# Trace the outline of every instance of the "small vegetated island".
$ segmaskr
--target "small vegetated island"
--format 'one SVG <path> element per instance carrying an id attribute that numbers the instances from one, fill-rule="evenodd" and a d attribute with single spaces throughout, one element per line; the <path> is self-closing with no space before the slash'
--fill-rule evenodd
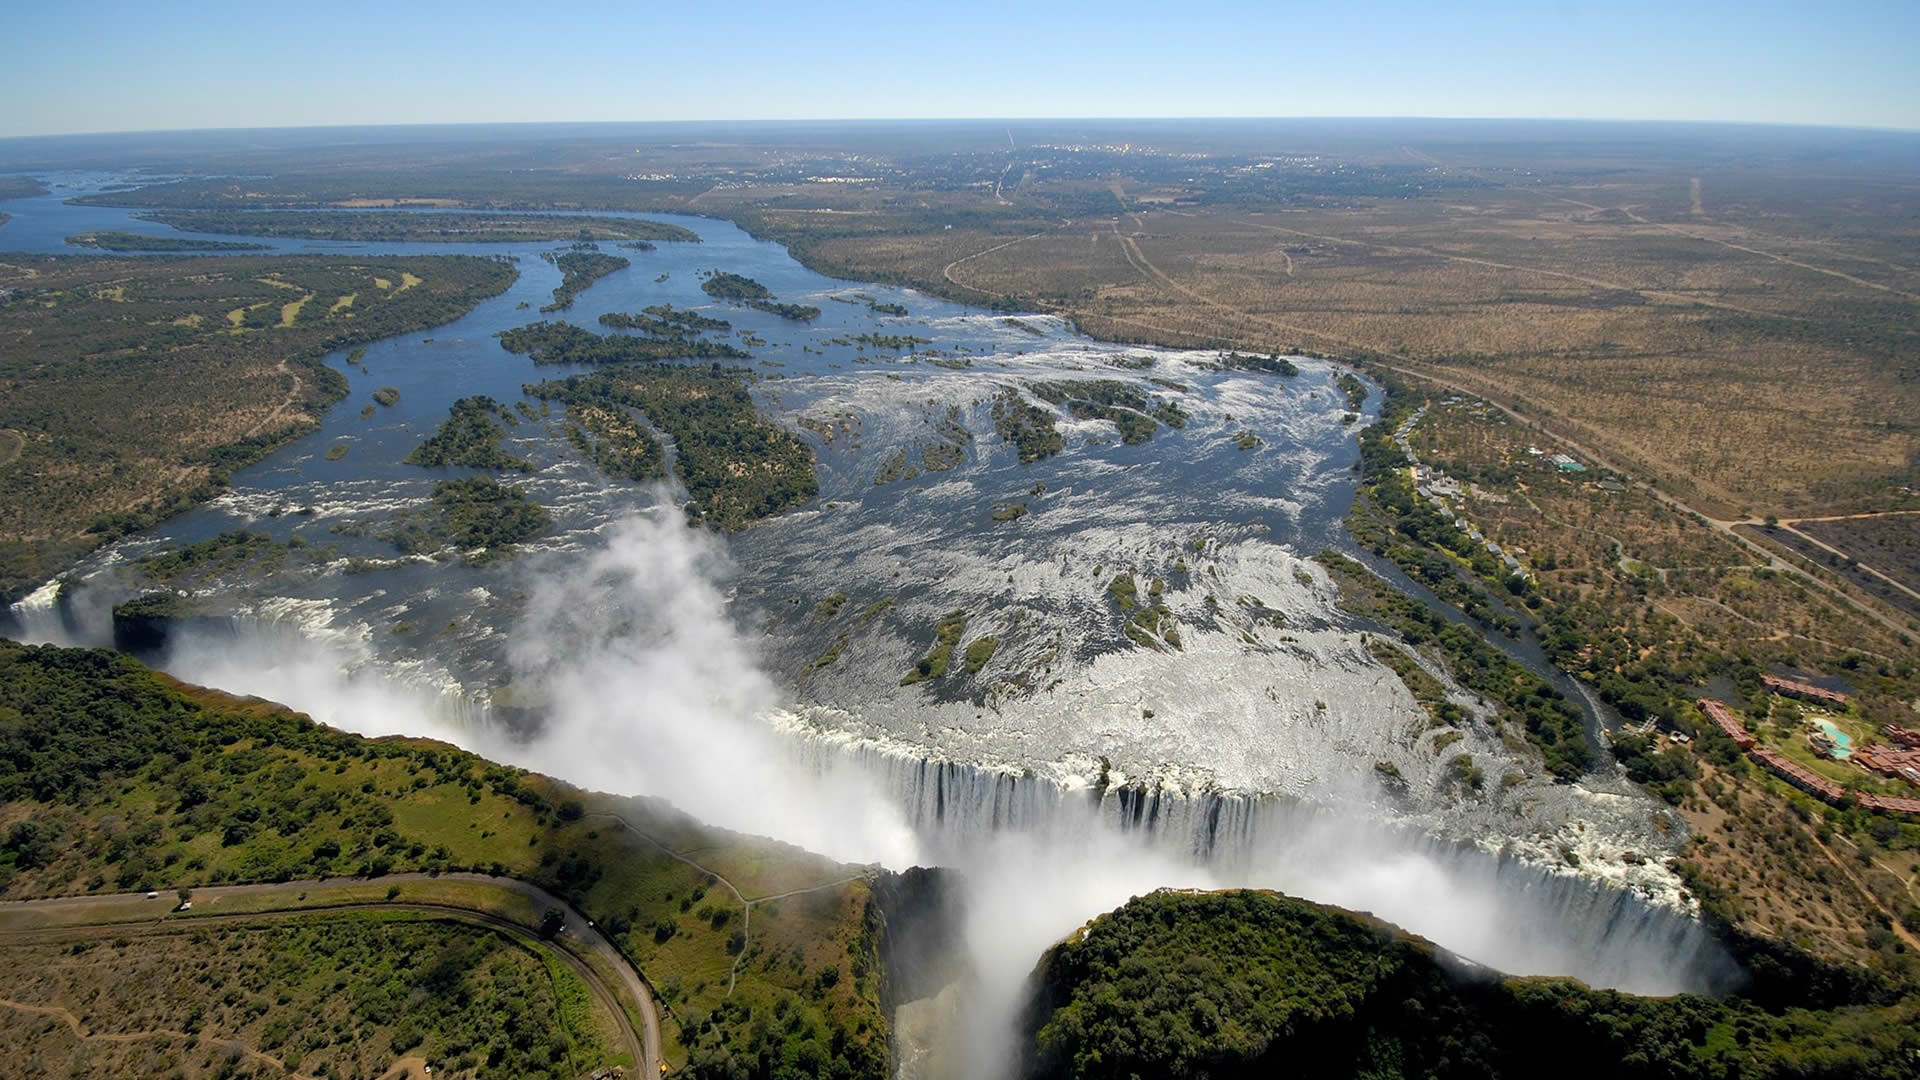
<path id="1" fill-rule="evenodd" d="M 814 497 L 818 489 L 811 451 L 788 431 L 761 418 L 752 399 L 746 370 L 719 366 L 693 367 L 654 362 L 658 355 L 686 356 L 688 347 L 710 346 L 714 356 L 741 355 L 724 343 L 679 339 L 661 341 L 625 335 L 602 336 L 562 323 L 538 323 L 501 334 L 501 343 L 508 351 L 531 354 L 538 363 L 591 363 L 606 366 L 604 371 L 526 386 L 527 395 L 568 405 L 569 440 L 607 475 L 635 481 L 663 477 L 665 454 L 649 428 L 663 432 L 675 442 L 675 471 L 693 501 L 687 509 L 691 517 L 733 530 Z"/>
<path id="2" fill-rule="evenodd" d="M 531 462 L 507 454 L 499 447 L 506 434 L 506 425 L 516 425 L 519 421 L 507 407 L 484 394 L 456 400 L 450 408 L 450 416 L 434 434 L 408 455 L 405 463 L 426 466 L 455 466 L 531 472 Z"/>
<path id="3" fill-rule="evenodd" d="M 429 508 L 407 517 L 380 536 L 405 554 L 431 553 L 451 546 L 467 553 L 466 562 L 477 564 L 512 555 L 515 545 L 541 534 L 552 522 L 547 510 L 527 497 L 523 489 L 502 484 L 492 478 L 483 476 L 444 481 L 437 485 Z"/>
<path id="4" fill-rule="evenodd" d="M 90 1034 L 190 1033 L 80 1041 L 67 1023 L 0 1007 L 9 1052 L 24 1060 L 86 1060 L 95 1076 L 380 1075 L 409 1054 L 432 1062 L 436 1074 L 500 1078 L 635 1074 L 639 1009 L 610 965 L 630 962 L 651 979 L 668 1056 L 697 1076 L 751 1075 L 753 1062 L 792 1062 L 790 1074 L 884 1080 L 889 1068 L 875 887 L 860 872 L 788 846 L 704 828 L 660 803 L 598 795 L 422 739 L 366 739 L 326 728 L 279 706 L 180 684 L 120 654 L 0 643 L 0 900 L 101 897 L 59 910 L 56 929 L 0 939 L 0 999 L 63 1005 Z M 728 885 L 751 897 L 807 888 L 804 901 L 754 904 L 750 920 Z M 532 887 L 572 908 L 558 927 L 523 890 Z M 596 953 L 581 941 L 589 919 L 619 954 Z M 259 882 L 253 893 L 210 900 L 210 888 Z M 21 930 L 20 913 L 0 912 L 0 929 Z"/>
<path id="5" fill-rule="evenodd" d="M 0 473 L 0 602 L 10 602 L 101 541 L 141 528 L 220 492 L 229 473 L 314 427 L 321 412 L 346 393 L 345 379 L 322 360 L 336 350 L 449 322 L 512 284 L 516 268 L 496 260 L 467 256 L 231 256 L 163 259 L 66 255 L 10 257 L 10 263 L 33 271 L 8 282 L 14 301 L 0 306 L 0 341 L 34 341 L 33 349 L 0 349 L 0 431 L 34 433 L 19 442 L 18 456 Z"/>
<path id="6" fill-rule="evenodd" d="M 647 306 L 640 314 L 612 312 L 601 315 L 598 321 L 609 328 L 637 330 L 658 338 L 683 338 L 706 332 L 725 332 L 731 330 L 731 323 L 726 320 L 709 317 L 692 310 L 676 308 L 669 304 Z"/>
<path id="7" fill-rule="evenodd" d="M 751 359 L 753 355 L 726 342 L 697 338 L 670 329 L 654 335 L 600 335 L 562 321 L 543 321 L 501 332 L 498 336 L 504 348 L 513 353 L 528 355 L 536 364 L 609 364 L 667 359 Z M 633 317 L 615 313 L 602 319 L 603 324 L 618 326 L 628 323 Z"/>
<path id="8" fill-rule="evenodd" d="M 160 236 L 148 236 L 130 232 L 109 230 L 77 234 L 67 237 L 66 242 L 71 245 L 115 252 L 158 252 L 165 253 L 194 252 L 257 251 L 266 249 L 265 245 L 240 242 L 207 240 L 188 237 Z"/>
<path id="9" fill-rule="evenodd" d="M 259 210 L 158 211 L 139 216 L 187 232 L 302 239 L 389 243 L 531 243 L 568 241 L 643 242 L 699 242 L 700 236 L 681 226 L 639 219 L 599 216 L 476 213 L 466 212 Z"/>
<path id="10" fill-rule="evenodd" d="M 1060 407 L 1079 420 L 1099 419 L 1114 422 L 1125 445 L 1136 445 L 1148 441 L 1163 423 L 1172 428 L 1183 428 L 1190 417 L 1175 401 L 1151 398 L 1135 385 L 1114 380 L 1045 381 L 1033 384 L 1034 394 Z"/>
<path id="11" fill-rule="evenodd" d="M 1033 999 L 1025 1017 L 1026 1055 L 1018 1074 L 1033 1080 L 1301 1076 L 1327 1077 L 1519 1078 L 1550 1074 L 1578 1080 L 1606 1078 L 1907 1076 L 1920 1047 L 1920 1007 L 1910 1001 L 1890 1006 L 1767 1013 L 1749 1003 L 1689 995 L 1650 999 L 1595 989 L 1568 979 L 1508 978 L 1458 962 L 1425 941 L 1375 919 L 1267 892 L 1240 890 L 1215 893 L 1163 892 L 1133 899 L 1046 953 L 1032 979 Z"/>
<path id="12" fill-rule="evenodd" d="M 578 294 L 601 278 L 631 265 L 628 259 L 590 250 L 574 250 L 559 254 L 543 253 L 542 258 L 558 267 L 562 273 L 562 283 L 553 290 L 553 303 L 540 307 L 543 314 L 570 308 Z"/>
<path id="13" fill-rule="evenodd" d="M 753 279 L 726 272 L 716 271 L 702 282 L 702 290 L 715 298 L 739 303 L 792 321 L 811 322 L 820 316 L 822 310 L 814 306 L 778 302 L 771 291 Z"/>

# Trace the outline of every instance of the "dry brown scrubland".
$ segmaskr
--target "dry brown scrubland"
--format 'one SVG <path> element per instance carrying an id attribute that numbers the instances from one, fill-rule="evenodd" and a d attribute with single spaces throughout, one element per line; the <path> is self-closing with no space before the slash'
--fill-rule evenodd
<path id="1" fill-rule="evenodd" d="M 1026 299 L 1075 317 L 1093 334 L 1170 343 L 1296 348 L 1340 356 L 1372 354 L 1518 405 L 1556 430 L 1649 475 L 1715 517 L 1797 515 L 1905 506 L 1899 490 L 1920 480 L 1920 277 L 1909 236 L 1873 226 L 1887 206 L 1810 183 L 1787 189 L 1757 178 L 1729 204 L 1717 203 L 1715 181 L 1703 185 L 1703 214 L 1690 213 L 1688 177 L 1606 186 L 1506 188 L 1332 208 L 1172 209 L 1122 180 L 1106 217 L 1015 221 L 932 232 L 894 232 L 885 210 L 855 207 L 847 214 L 765 209 L 759 221 L 777 235 L 819 238 L 804 245 L 815 265 L 938 288 L 960 300 Z M 726 197 L 734 205 L 758 200 L 749 188 Z"/>

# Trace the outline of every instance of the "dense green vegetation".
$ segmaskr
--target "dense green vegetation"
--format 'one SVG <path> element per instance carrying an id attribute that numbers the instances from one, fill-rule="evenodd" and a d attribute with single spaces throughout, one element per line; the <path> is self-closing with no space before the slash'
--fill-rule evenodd
<path id="1" fill-rule="evenodd" d="M 67 244 L 114 252 L 160 252 L 169 253 L 265 250 L 265 245 L 238 242 L 205 240 L 185 237 L 149 236 L 123 231 L 107 230 L 73 235 L 66 238 Z"/>
<path id="2" fill-rule="evenodd" d="M 605 475 L 632 482 L 665 478 L 665 458 L 662 446 L 649 430 L 624 407 L 606 407 L 581 402 L 569 405 L 567 435 L 573 446 Z"/>
<path id="3" fill-rule="evenodd" d="M 33 340 L 32 350 L 0 349 L 0 460 L 12 459 L 0 473 L 0 602 L 11 601 L 101 541 L 150 524 L 219 493 L 229 474 L 315 426 L 319 413 L 347 392 L 343 376 L 321 361 L 330 352 L 447 322 L 508 287 L 517 273 L 509 263 L 465 256 L 371 257 L 233 255 L 214 257 L 15 256 L 9 261 L 31 273 L 10 283 L 14 301 L 0 306 L 0 340 Z"/>
<path id="4" fill-rule="evenodd" d="M 1391 626 L 1408 643 L 1437 650 L 1455 681 L 1501 705 L 1501 722 L 1513 724 L 1540 752 L 1546 768 L 1557 776 L 1571 781 L 1591 769 L 1599 759 L 1580 707 L 1467 627 L 1454 623 L 1419 600 L 1394 590 L 1359 564 L 1333 551 L 1324 551 L 1317 558 L 1340 583 L 1347 606 Z"/>
<path id="5" fill-rule="evenodd" d="M 996 432 L 1005 440 L 1016 446 L 1020 462 L 1026 464 L 1060 452 L 1065 447 L 1052 413 L 1025 400 L 1017 391 L 1008 389 L 996 397 L 992 411 Z"/>
<path id="6" fill-rule="evenodd" d="M 499 335 L 503 347 L 511 352 L 527 354 L 537 364 L 608 364 L 669 359 L 750 359 L 752 355 L 727 343 L 694 338 L 675 332 L 652 338 L 632 335 L 599 335 L 567 323 L 543 321 L 505 331 Z"/>
<path id="7" fill-rule="evenodd" d="M 748 306 L 790 321 L 810 322 L 820 317 L 821 309 L 815 306 L 760 300 L 748 300 Z"/>
<path id="8" fill-rule="evenodd" d="M 925 680 L 943 678 L 949 669 L 954 651 L 967 626 L 968 618 L 966 611 L 958 610 L 946 614 L 936 625 L 934 643 L 929 652 L 917 661 L 914 669 L 901 678 L 901 685 L 909 685 Z"/>
<path id="9" fill-rule="evenodd" d="M 606 455 L 630 462 L 635 469 L 656 469 L 658 449 L 646 449 L 637 425 L 626 436 L 616 436 L 611 422 L 594 427 L 594 409 L 610 421 L 633 409 L 674 440 L 676 473 L 691 499 L 686 511 L 696 521 L 709 521 L 725 529 L 737 529 L 812 498 L 818 490 L 811 451 L 789 432 L 761 418 L 749 389 L 746 373 L 732 369 L 629 363 L 587 376 L 576 376 L 525 387 L 531 397 L 564 402 L 599 438 L 592 453 L 597 463 Z M 640 476 L 624 470 L 615 475 Z"/>
<path id="10" fill-rule="evenodd" d="M 1299 375 L 1299 368 L 1288 359 L 1276 353 L 1264 357 L 1233 352 L 1229 352 L 1221 354 L 1220 365 L 1224 368 L 1292 377 Z"/>
<path id="11" fill-rule="evenodd" d="M 1494 606 L 1493 582 L 1523 610 L 1540 606 L 1531 577 L 1509 574 L 1481 544 L 1456 527 L 1414 492 L 1405 457 L 1393 440 L 1394 429 L 1414 410 L 1411 396 L 1390 383 L 1380 419 L 1361 433 L 1362 492 L 1348 520 L 1356 541 L 1391 561 L 1482 626 L 1516 632 L 1522 624 L 1511 605 Z M 1319 558 L 1341 581 L 1349 602 L 1393 626 L 1409 643 L 1434 646 L 1445 656 L 1449 670 L 1459 682 L 1499 703 L 1541 753 L 1548 770 L 1569 780 L 1594 767 L 1599 755 L 1580 707 L 1466 627 L 1453 624 L 1418 600 L 1388 588 L 1359 565 L 1330 551 Z"/>
<path id="12" fill-rule="evenodd" d="M 598 320 L 601 325 L 611 328 L 640 330 L 655 337 L 683 337 L 709 331 L 723 332 L 732 329 L 728 321 L 704 316 L 693 310 L 675 308 L 669 304 L 648 306 L 641 314 L 612 312 L 601 315 Z"/>
<path id="13" fill-rule="evenodd" d="M 466 477 L 437 484 L 430 507 L 406 517 L 379 535 L 405 554 L 427 554 L 452 546 L 466 552 L 469 563 L 480 563 L 512 554 L 513 545 L 544 532 L 552 520 L 546 509 L 528 499 L 523 489 L 501 485 L 491 477 Z"/>
<path id="14" fill-rule="evenodd" d="M 818 307 L 777 302 L 773 293 L 760 283 L 750 278 L 716 270 L 702 284 L 703 291 L 716 298 L 739 303 L 792 321 L 811 322 L 822 314 Z"/>
<path id="15" fill-rule="evenodd" d="M 531 471 L 531 462 L 508 455 L 499 447 L 507 432 L 501 421 L 511 424 L 518 422 L 507 408 L 485 394 L 457 399 L 450 408 L 450 414 L 437 431 L 407 456 L 406 463 L 431 467 L 460 466 L 489 469 Z"/>
<path id="16" fill-rule="evenodd" d="M 1480 1078 L 1554 1076 L 1585 1080 L 1908 1077 L 1920 1051 L 1920 1001 L 1851 1010 L 1766 1012 L 1749 1003 L 1691 996 L 1651 999 L 1592 989 L 1567 979 L 1501 979 L 1455 964 L 1427 943 L 1370 918 L 1269 893 L 1244 890 L 1201 894 L 1164 892 L 1134 899 L 1047 953 L 1037 970 L 1026 1028 L 1032 1039 L 1023 1075 L 1039 1078 L 1223 1078 L 1266 1076 Z"/>
<path id="17" fill-rule="evenodd" d="M 1336 381 L 1336 385 L 1346 395 L 1349 409 L 1356 412 L 1361 409 L 1369 395 L 1369 390 L 1365 383 L 1351 372 L 1342 372 Z"/>
<path id="18" fill-rule="evenodd" d="M 537 535 L 551 522 L 545 509 L 529 501 L 522 489 L 503 486 L 490 477 L 469 477 L 437 484 L 433 499 L 444 515 L 444 528 L 455 544 L 464 548 L 488 548 L 513 544 Z"/>
<path id="19" fill-rule="evenodd" d="M 689 230 L 665 223 L 617 217 L 490 214 L 463 212 L 411 212 L 403 210 L 327 211 L 252 210 L 156 211 L 140 216 L 188 232 L 379 243 L 526 243 L 556 241 L 641 241 L 699 242 L 699 236 Z"/>
<path id="20" fill-rule="evenodd" d="M 142 558 L 136 564 L 147 577 L 155 582 L 170 583 L 183 579 L 217 576 L 259 561 L 269 560 L 276 565 L 284 559 L 287 548 L 266 534 L 245 530 L 235 530 L 222 533 L 212 538 Z"/>
<path id="21" fill-rule="evenodd" d="M 679 326 L 691 331 L 717 331 L 724 332 L 731 329 L 731 325 L 727 320 L 710 317 L 690 309 L 678 309 L 669 304 L 661 304 L 648 306 L 643 312 L 667 323 Z"/>
<path id="22" fill-rule="evenodd" d="M 770 300 L 775 295 L 762 284 L 750 278 L 722 271 L 715 271 L 703 281 L 701 287 L 704 292 L 718 299 L 736 301 L 759 300 Z"/>
<path id="23" fill-rule="evenodd" d="M 859 879 L 753 907 L 750 935 L 743 932 L 740 906 L 712 875 L 721 874 L 750 896 L 768 896 L 846 879 L 851 870 L 793 849 L 706 829 L 649 802 L 593 795 L 435 743 L 400 739 L 370 740 L 328 729 L 276 706 L 182 686 L 122 656 L 100 651 L 27 647 L 0 640 L 0 815 L 12 823 L 0 848 L 0 893 L 5 899 L 341 875 L 465 869 L 532 880 L 584 913 L 647 974 L 665 1002 L 668 1042 L 685 1048 L 691 1076 L 754 1076 L 761 1062 L 805 1076 L 884 1077 L 888 1063 L 868 885 Z M 392 958 L 395 970 L 429 968 L 438 953 Z M 542 1054 L 553 1025 L 531 1028 L 530 1053 Z M 384 985 L 373 973 L 338 990 Z"/>
<path id="24" fill-rule="evenodd" d="M 542 313 L 549 313 L 570 308 L 576 296 L 602 277 L 630 266 L 630 261 L 623 257 L 607 255 L 596 251 L 575 250 L 559 254 L 543 253 L 542 258 L 555 264 L 562 271 L 562 283 L 553 290 L 553 302 L 540 308 Z"/>
<path id="25" fill-rule="evenodd" d="M 970 675 L 976 674 L 985 667 L 997 650 L 1001 640 L 997 636 L 985 635 L 970 642 L 964 652 L 965 666 L 966 672 Z"/>

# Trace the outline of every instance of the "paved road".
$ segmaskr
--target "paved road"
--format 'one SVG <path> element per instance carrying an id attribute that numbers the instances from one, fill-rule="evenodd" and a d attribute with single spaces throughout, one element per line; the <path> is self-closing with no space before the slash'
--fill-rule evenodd
<path id="1" fill-rule="evenodd" d="M 169 917 L 174 901 L 171 891 L 149 902 L 142 893 L 61 897 L 0 903 L 0 941 L 23 940 L 113 926 L 150 926 L 162 922 L 232 922 L 294 916 L 331 907 L 374 907 L 425 912 L 482 925 L 525 939 L 533 937 L 531 928 L 493 914 L 445 904 L 395 901 L 346 901 L 328 906 L 324 893 L 369 885 L 456 881 L 473 882 L 514 893 L 533 901 L 537 921 L 549 909 L 559 909 L 565 917 L 567 937 L 604 960 L 642 1016 L 645 1031 L 636 1033 L 618 997 L 605 984 L 600 974 L 565 947 L 555 952 L 579 974 L 614 1015 L 635 1058 L 647 1076 L 659 1075 L 663 1062 L 657 1004 L 645 981 L 615 946 L 567 903 L 533 884 L 513 878 L 468 873 L 428 874 L 408 873 L 373 879 L 348 878 L 199 888 L 193 891 L 194 911 Z M 156 908 L 152 917 L 68 926 L 34 926 L 35 913 L 93 909 L 115 903 L 148 903 Z M 215 908 L 224 899 L 243 896 L 295 896 L 307 895 L 279 910 L 223 915 Z"/>

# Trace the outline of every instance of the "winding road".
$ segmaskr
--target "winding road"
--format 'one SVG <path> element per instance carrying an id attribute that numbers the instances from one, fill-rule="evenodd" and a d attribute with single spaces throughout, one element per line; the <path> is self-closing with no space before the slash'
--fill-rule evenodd
<path id="1" fill-rule="evenodd" d="M 574 908 L 534 884 L 516 879 L 469 873 L 428 874 L 406 873 L 368 880 L 352 878 L 196 888 L 192 912 L 174 912 L 172 893 L 150 900 L 140 893 L 48 898 L 0 903 L 0 945 L 55 940 L 107 932 L 171 931 L 181 926 L 294 919 L 320 912 L 370 908 L 422 913 L 497 930 L 524 946 L 538 946 L 537 924 L 549 909 L 562 911 L 566 929 L 553 952 L 574 970 L 615 1019 L 627 1048 L 647 1076 L 661 1075 L 664 1063 L 657 1003 L 645 980 L 620 951 Z M 529 899 L 535 911 L 535 926 L 528 926 L 493 913 L 448 903 L 420 902 L 397 896 L 390 900 L 327 899 L 327 893 L 382 884 L 400 886 L 427 882 L 457 882 L 477 884 Z M 260 910 L 225 915 L 215 909 L 224 899 L 277 900 L 283 896 L 287 902 Z M 113 911 L 115 905 L 150 905 L 153 912 L 131 919 Z M 642 1030 L 636 1030 L 622 1002 L 631 1003 L 642 1020 Z M 24 1006 L 0 999 L 0 1005 L 51 1014 L 44 1006 Z M 74 1016 L 66 1019 L 80 1037 L 90 1039 Z M 575 952 L 578 948 L 602 962 L 597 967 Z M 615 976 L 619 993 L 604 978 L 608 971 Z M 102 918 L 85 918 L 96 909 Z"/>

